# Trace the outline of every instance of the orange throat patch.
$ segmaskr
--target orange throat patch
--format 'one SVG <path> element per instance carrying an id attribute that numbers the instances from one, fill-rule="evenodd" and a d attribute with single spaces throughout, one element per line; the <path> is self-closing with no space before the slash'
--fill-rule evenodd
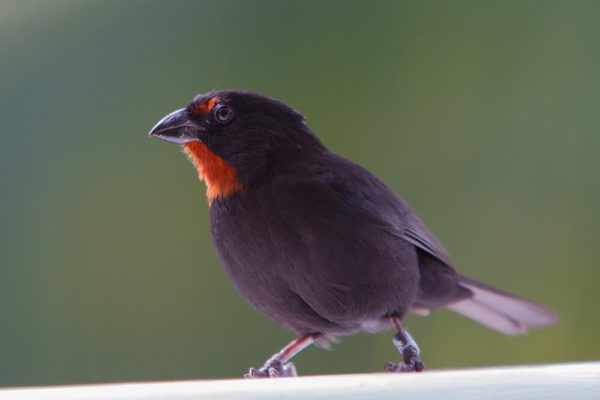
<path id="1" fill-rule="evenodd" d="M 236 171 L 224 160 L 210 151 L 206 145 L 200 142 L 193 141 L 183 145 L 184 151 L 197 169 L 200 179 L 205 180 L 207 188 L 207 197 L 209 205 L 218 197 L 226 197 L 235 192 L 242 191 L 243 188 L 237 177 Z"/>

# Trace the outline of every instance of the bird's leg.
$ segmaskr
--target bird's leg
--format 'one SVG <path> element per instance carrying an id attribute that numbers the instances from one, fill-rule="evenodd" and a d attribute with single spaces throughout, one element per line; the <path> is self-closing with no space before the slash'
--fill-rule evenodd
<path id="1" fill-rule="evenodd" d="M 397 333 L 393 339 L 393 343 L 403 357 L 403 362 L 399 363 L 389 362 L 385 364 L 384 369 L 389 372 L 420 372 L 426 368 L 420 357 L 420 350 L 417 343 L 407 330 L 404 329 L 398 318 L 392 317 L 391 319 L 397 329 Z"/>
<path id="2" fill-rule="evenodd" d="M 314 342 L 315 335 L 311 334 L 307 334 L 291 342 L 280 351 L 267 360 L 263 366 L 258 369 L 254 368 L 250 368 L 249 372 L 244 375 L 245 378 L 258 378 L 281 377 L 293 377 L 297 376 L 297 372 L 293 363 L 289 361 L 291 358 Z"/>

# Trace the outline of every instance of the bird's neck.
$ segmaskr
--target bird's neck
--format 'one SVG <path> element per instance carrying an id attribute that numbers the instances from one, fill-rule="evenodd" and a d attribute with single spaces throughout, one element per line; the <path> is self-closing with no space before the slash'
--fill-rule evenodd
<path id="1" fill-rule="evenodd" d="M 207 197 L 209 205 L 218 197 L 227 197 L 235 192 L 242 191 L 243 187 L 239 180 L 235 169 L 228 164 L 225 160 L 215 154 L 203 143 L 194 141 L 183 145 L 184 151 L 197 169 L 200 179 L 205 181 L 207 186 Z"/>

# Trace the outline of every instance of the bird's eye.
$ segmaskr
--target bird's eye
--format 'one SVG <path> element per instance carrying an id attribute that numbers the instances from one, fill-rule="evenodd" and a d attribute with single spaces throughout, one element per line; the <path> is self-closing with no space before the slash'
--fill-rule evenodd
<path id="1" fill-rule="evenodd" d="M 213 117 L 215 121 L 219 123 L 224 124 L 228 122 L 233 118 L 234 114 L 232 107 L 225 105 L 218 104 L 214 107 L 212 111 Z"/>

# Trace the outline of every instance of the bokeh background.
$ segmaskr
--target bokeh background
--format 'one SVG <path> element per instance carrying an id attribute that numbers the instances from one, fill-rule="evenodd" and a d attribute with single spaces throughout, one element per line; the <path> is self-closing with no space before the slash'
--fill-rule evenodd
<path id="1" fill-rule="evenodd" d="M 425 361 L 431 369 L 599 359 L 600 167 L 600 2 L 596 1 L 196 1 L 1 1 L 0 10 L 0 386 L 144 380 L 238 377 L 251 365 L 258 366 L 293 336 L 257 313 L 238 296 L 223 273 L 210 243 L 203 183 L 177 147 L 146 137 L 147 131 L 163 115 L 186 104 L 196 92 L 233 87 L 258 91 L 288 102 L 307 116 L 308 122 L 330 148 L 366 166 L 394 188 L 413 206 L 448 248 L 461 272 L 545 303 L 560 314 L 559 325 L 521 337 L 507 338 L 444 310 L 427 318 L 409 317 L 407 325 L 422 347 Z M 311 347 L 295 360 L 301 374 L 381 371 L 384 362 L 398 358 L 387 333 L 347 337 L 330 352 Z"/>

